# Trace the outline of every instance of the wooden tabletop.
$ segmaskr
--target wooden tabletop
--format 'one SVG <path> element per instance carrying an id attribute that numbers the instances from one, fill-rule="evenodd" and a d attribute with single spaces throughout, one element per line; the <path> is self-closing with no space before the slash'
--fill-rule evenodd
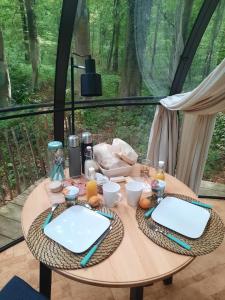
<path id="1" fill-rule="evenodd" d="M 55 269 L 53 270 L 65 276 L 80 282 L 99 286 L 118 287 L 127 287 L 144 286 L 150 284 L 155 281 L 168 277 L 182 269 L 192 261 L 193 257 L 186 256 L 177 254 L 164 249 L 156 245 L 148 238 L 142 232 L 138 227 L 135 215 L 135 209 L 127 204 L 124 189 L 122 183 L 121 188 L 123 198 L 115 209 L 113 208 L 122 220 L 124 227 L 124 237 L 121 243 L 115 252 L 108 258 L 104 261 L 92 267 L 76 270 L 63 270 Z M 49 196 L 46 190 L 46 183 L 48 178 L 34 189 L 26 201 L 23 209 L 21 222 L 24 236 L 26 238 L 29 229 L 32 223 L 39 214 L 51 206 Z M 186 195 L 197 199 L 196 195 L 183 183 L 171 176 L 166 174 L 166 192 Z M 134 169 L 131 176 L 139 176 L 140 172 L 138 164 Z M 151 176 L 155 171 L 151 169 Z"/>

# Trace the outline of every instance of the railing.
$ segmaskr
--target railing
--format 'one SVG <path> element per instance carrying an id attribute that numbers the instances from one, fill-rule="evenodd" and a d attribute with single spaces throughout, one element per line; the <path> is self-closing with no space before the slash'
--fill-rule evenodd
<path id="1" fill-rule="evenodd" d="M 0 131 L 0 205 L 15 197 L 37 180 L 45 175 L 46 171 L 45 167 L 47 158 L 46 149 L 47 142 L 53 138 L 53 102 L 42 104 L 34 104 L 2 109 L 0 111 L 0 126 L 3 120 L 6 128 Z M 146 155 L 149 132 L 154 115 L 155 106 L 161 103 L 157 102 L 161 97 L 157 98 L 151 97 L 126 97 L 128 98 L 114 99 L 75 101 L 75 113 L 76 133 L 80 133 L 83 130 L 90 130 L 93 134 L 96 143 L 105 141 L 111 142 L 112 138 L 116 136 L 125 140 L 132 145 L 139 155 Z M 70 120 L 71 102 L 66 102 L 64 111 L 66 115 L 64 124 L 65 132 L 65 137 L 70 133 Z M 22 240 L 20 236 L 19 238 L 0 248 L 0 252 Z M 225 199 L 224 197 L 200 195 L 200 197 L 208 198 Z M 17 122 L 18 117 L 23 122 Z M 98 115 L 99 108 L 101 113 Z"/>
<path id="2" fill-rule="evenodd" d="M 52 102 L 48 103 L 26 105 L 0 109 L 0 120 L 6 124 L 0 133 L 0 189 L 0 204 L 4 204 L 8 200 L 12 199 L 23 191 L 37 180 L 46 175 L 46 163 L 47 155 L 46 151 L 47 141 L 53 140 L 53 127 L 52 114 L 54 111 Z M 135 148 L 141 154 L 146 153 L 148 137 L 151 124 L 154 114 L 154 109 L 145 108 L 158 104 L 158 98 L 150 97 L 126 97 L 128 98 L 75 101 L 75 112 L 76 133 L 80 133 L 83 129 L 89 130 L 94 134 L 94 138 L 97 143 L 105 141 L 110 141 L 115 136 L 123 138 Z M 71 109 L 71 102 L 66 102 L 65 107 L 66 116 L 64 124 L 65 132 L 66 137 L 70 131 L 70 121 L 69 112 Z M 98 113 L 99 109 L 105 114 Z"/>
<path id="3" fill-rule="evenodd" d="M 82 109 L 92 108 L 107 107 L 132 106 L 149 105 L 160 105 L 159 100 L 163 97 L 155 97 L 147 96 L 145 97 L 135 97 L 117 98 L 105 99 L 95 100 L 97 99 L 89 100 L 82 100 L 74 102 L 75 110 Z M 18 106 L 4 108 L 0 109 L 0 121 L 3 120 L 12 119 L 22 117 L 27 117 L 37 115 L 46 114 L 50 114 L 56 111 L 71 111 L 71 107 L 72 103 L 67 101 L 64 109 L 54 109 L 54 103 L 52 102 L 40 104 L 34 104 Z"/>

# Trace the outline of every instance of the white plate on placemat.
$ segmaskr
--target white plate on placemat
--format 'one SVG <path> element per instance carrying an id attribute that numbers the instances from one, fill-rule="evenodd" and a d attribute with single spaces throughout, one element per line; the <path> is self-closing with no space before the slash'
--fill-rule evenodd
<path id="1" fill-rule="evenodd" d="M 195 239 L 200 237 L 203 233 L 208 221 L 210 217 L 210 212 L 206 209 L 190 203 L 186 201 L 173 197 L 165 197 L 154 210 L 151 217 L 155 222 L 179 233 L 185 236 Z"/>
<path id="2" fill-rule="evenodd" d="M 110 225 L 110 221 L 105 217 L 89 209 L 79 205 L 76 205 L 69 208 L 62 213 L 50 222 L 44 229 L 44 233 L 50 238 L 63 246 L 69 250 L 76 253 L 81 253 L 87 250 L 107 229 Z"/>

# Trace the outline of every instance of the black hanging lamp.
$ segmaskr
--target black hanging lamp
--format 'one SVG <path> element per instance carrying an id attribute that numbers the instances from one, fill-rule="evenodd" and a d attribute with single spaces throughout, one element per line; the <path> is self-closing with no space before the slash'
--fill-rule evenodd
<path id="1" fill-rule="evenodd" d="M 74 82 L 74 68 L 81 69 L 85 70 L 85 74 L 82 74 L 80 79 L 81 83 L 81 96 L 89 97 L 98 96 L 102 96 L 102 92 L 101 75 L 96 73 L 95 60 L 91 58 L 91 55 L 87 55 L 83 56 L 76 53 L 72 53 L 75 55 L 81 57 L 87 57 L 85 60 L 85 66 L 81 66 L 74 64 L 74 59 L 72 55 L 71 60 L 71 97 L 72 103 L 71 108 L 72 112 L 71 119 L 71 134 L 75 135 L 75 116 L 74 111 L 75 107 Z"/>
<path id="2" fill-rule="evenodd" d="M 91 58 L 91 55 L 89 55 L 87 59 L 85 61 L 85 69 L 86 73 L 81 75 L 81 96 L 90 97 L 97 96 L 101 96 L 102 94 L 102 89 L 101 78 L 100 74 L 96 73 L 95 60 Z"/>

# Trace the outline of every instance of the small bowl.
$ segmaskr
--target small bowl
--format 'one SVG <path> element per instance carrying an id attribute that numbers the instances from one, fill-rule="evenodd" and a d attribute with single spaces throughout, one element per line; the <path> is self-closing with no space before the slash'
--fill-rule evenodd
<path id="1" fill-rule="evenodd" d="M 74 186 L 67 186 L 67 187 L 63 189 L 63 193 L 65 197 L 65 199 L 71 201 L 75 200 L 78 196 L 79 192 L 79 188 L 78 188 Z"/>

